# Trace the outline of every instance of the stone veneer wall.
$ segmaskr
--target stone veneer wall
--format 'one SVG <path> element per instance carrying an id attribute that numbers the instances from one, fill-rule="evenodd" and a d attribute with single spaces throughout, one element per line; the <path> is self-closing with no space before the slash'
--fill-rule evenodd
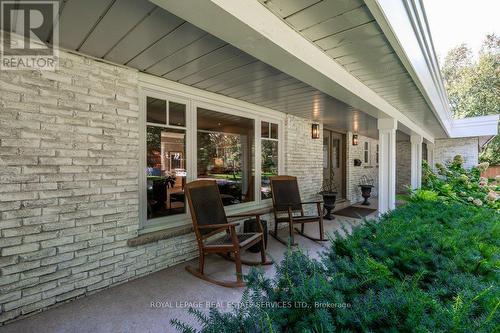
<path id="1" fill-rule="evenodd" d="M 311 128 L 312 122 L 303 118 L 287 115 L 285 122 L 285 174 L 297 177 L 302 200 L 306 201 L 322 199 L 317 193 L 320 191 L 323 179 L 323 152 L 322 139 L 311 139 Z M 316 208 L 308 204 L 306 209 L 315 211 Z M 320 133 L 323 133 L 322 126 L 320 124 Z"/>
<path id="2" fill-rule="evenodd" d="M 127 246 L 127 240 L 137 236 L 139 227 L 138 208 L 138 159 L 139 153 L 138 130 L 138 71 L 116 66 L 60 51 L 60 68 L 57 72 L 37 71 L 0 71 L 0 271 L 0 325 L 8 320 L 127 281 L 196 257 L 197 253 L 194 235 L 190 233 L 134 247 Z M 313 198 L 321 185 L 322 169 L 322 141 L 310 139 L 311 121 L 288 115 L 285 128 L 285 167 L 288 173 L 298 176 L 303 199 L 308 200 Z"/>
<path id="3" fill-rule="evenodd" d="M 411 182 L 411 143 L 408 141 L 398 141 L 396 144 L 396 193 L 407 193 L 407 189 Z"/>
<path id="4" fill-rule="evenodd" d="M 462 155 L 464 159 L 464 165 L 466 168 L 470 168 L 477 164 L 479 160 L 479 143 L 477 137 L 472 137 L 468 138 L 440 139 L 435 139 L 434 152 L 434 163 L 439 163 L 444 164 L 449 162 L 457 155 Z"/>
<path id="5" fill-rule="evenodd" d="M 359 186 L 361 178 L 365 175 L 374 181 L 374 187 L 372 190 L 372 196 L 377 196 L 378 192 L 378 165 L 376 162 L 376 145 L 378 144 L 378 140 L 360 135 L 358 135 L 358 140 L 359 144 L 356 146 L 352 146 L 352 133 L 348 132 L 346 141 L 347 149 L 347 154 L 346 158 L 347 162 L 347 173 L 346 171 L 347 178 L 346 182 L 347 186 L 346 193 L 346 199 L 352 203 L 356 203 L 363 200 Z M 367 166 L 364 162 L 364 142 L 368 141 L 370 146 L 370 162 Z M 354 166 L 354 159 L 359 159 L 363 162 L 361 166 Z"/>

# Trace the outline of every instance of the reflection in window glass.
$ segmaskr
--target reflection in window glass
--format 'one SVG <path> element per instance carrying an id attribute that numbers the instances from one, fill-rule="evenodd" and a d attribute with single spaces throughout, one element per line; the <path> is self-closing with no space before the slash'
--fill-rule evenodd
<path id="1" fill-rule="evenodd" d="M 261 122 L 261 138 L 269 138 L 269 123 L 267 122 Z"/>
<path id="2" fill-rule="evenodd" d="M 278 140 L 268 140 L 262 139 L 261 142 L 262 163 L 261 170 L 261 199 L 267 199 L 272 197 L 269 177 L 278 175 Z"/>
<path id="3" fill-rule="evenodd" d="M 274 123 L 271 123 L 271 133 L 270 137 L 273 139 L 278 139 L 278 125 Z"/>
<path id="4" fill-rule="evenodd" d="M 147 97 L 147 122 L 154 123 L 162 124 L 166 124 L 166 101 L 161 99 L 151 98 L 153 97 Z"/>
<path id="5" fill-rule="evenodd" d="M 340 166 L 340 153 L 339 155 L 340 149 L 340 140 L 338 139 L 333 139 L 332 142 L 332 160 L 333 168 L 339 168 Z"/>
<path id="6" fill-rule="evenodd" d="M 186 124 L 186 106 L 187 105 L 169 101 L 169 125 L 178 126 L 183 126 L 183 128 Z"/>
<path id="7" fill-rule="evenodd" d="M 183 188 L 186 180 L 185 139 L 185 131 L 152 126 L 147 126 L 147 132 L 146 136 L 147 144 L 147 167 L 146 171 L 147 181 L 147 219 L 153 219 L 159 217 L 185 213 L 185 200 L 183 192 Z"/>
<path id="8" fill-rule="evenodd" d="M 200 108 L 197 108 L 197 168 L 198 178 L 213 179 L 217 182 L 224 205 L 231 205 L 254 200 L 254 120 Z"/>

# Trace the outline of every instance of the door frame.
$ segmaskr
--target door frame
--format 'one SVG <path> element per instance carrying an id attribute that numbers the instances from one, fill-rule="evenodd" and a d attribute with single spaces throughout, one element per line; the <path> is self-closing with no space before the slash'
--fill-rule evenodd
<path id="1" fill-rule="evenodd" d="M 341 201 L 346 200 L 347 190 L 347 147 L 348 149 L 347 140 L 347 132 L 342 132 L 337 130 L 333 130 L 326 127 L 324 127 L 322 132 L 327 131 L 332 133 L 341 135 L 342 139 L 341 145 L 342 149 L 340 157 L 340 163 L 342 172 L 341 177 L 341 187 L 342 189 L 340 195 L 341 196 L 337 195 L 337 201 Z M 329 148 L 328 155 L 330 159 L 332 155 L 333 144 L 332 146 L 332 138 L 333 137 L 329 136 L 330 139 L 328 144 Z M 332 166 L 331 161 L 328 161 L 328 166 L 330 170 Z M 324 133 L 323 136 L 324 138 Z"/>

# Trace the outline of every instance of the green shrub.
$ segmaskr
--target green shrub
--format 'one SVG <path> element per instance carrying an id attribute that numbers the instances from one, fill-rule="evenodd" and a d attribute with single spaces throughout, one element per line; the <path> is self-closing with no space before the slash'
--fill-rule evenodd
<path id="1" fill-rule="evenodd" d="M 368 221 L 344 239 L 338 235 L 330 248 L 322 254 L 321 260 L 313 260 L 299 250 L 288 250 L 273 278 L 266 278 L 260 270 L 254 270 L 246 277 L 250 285 L 244 291 L 242 306 L 223 312 L 212 308 L 208 314 L 191 310 L 202 326 L 200 332 L 433 332 L 498 332 L 500 321 L 500 216 L 496 209 L 477 207 L 455 200 L 441 200 L 436 193 L 428 190 L 413 195 L 409 203 L 383 216 L 377 221 Z M 198 332 L 185 324 L 173 320 L 174 327 L 184 332 Z"/>
<path id="2" fill-rule="evenodd" d="M 437 175 L 433 172 L 427 162 L 423 161 L 423 174 L 422 189 L 429 190 L 435 192 L 441 199 L 448 200 L 459 201 L 471 205 L 481 206 L 485 205 L 495 209 L 500 210 L 500 202 L 499 198 L 500 186 L 499 179 L 489 180 L 480 176 L 481 171 L 485 171 L 488 167 L 488 163 L 482 163 L 468 170 L 463 167 L 463 159 L 460 155 L 456 155 L 452 162 L 446 165 L 436 163 Z"/>

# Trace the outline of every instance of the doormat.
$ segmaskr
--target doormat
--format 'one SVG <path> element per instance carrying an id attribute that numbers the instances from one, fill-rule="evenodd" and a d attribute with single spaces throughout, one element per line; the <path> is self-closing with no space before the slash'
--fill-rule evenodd
<path id="1" fill-rule="evenodd" d="M 333 212 L 334 215 L 337 215 L 360 219 L 376 211 L 376 209 L 357 207 L 354 206 L 350 206 L 345 208 L 338 211 Z"/>

